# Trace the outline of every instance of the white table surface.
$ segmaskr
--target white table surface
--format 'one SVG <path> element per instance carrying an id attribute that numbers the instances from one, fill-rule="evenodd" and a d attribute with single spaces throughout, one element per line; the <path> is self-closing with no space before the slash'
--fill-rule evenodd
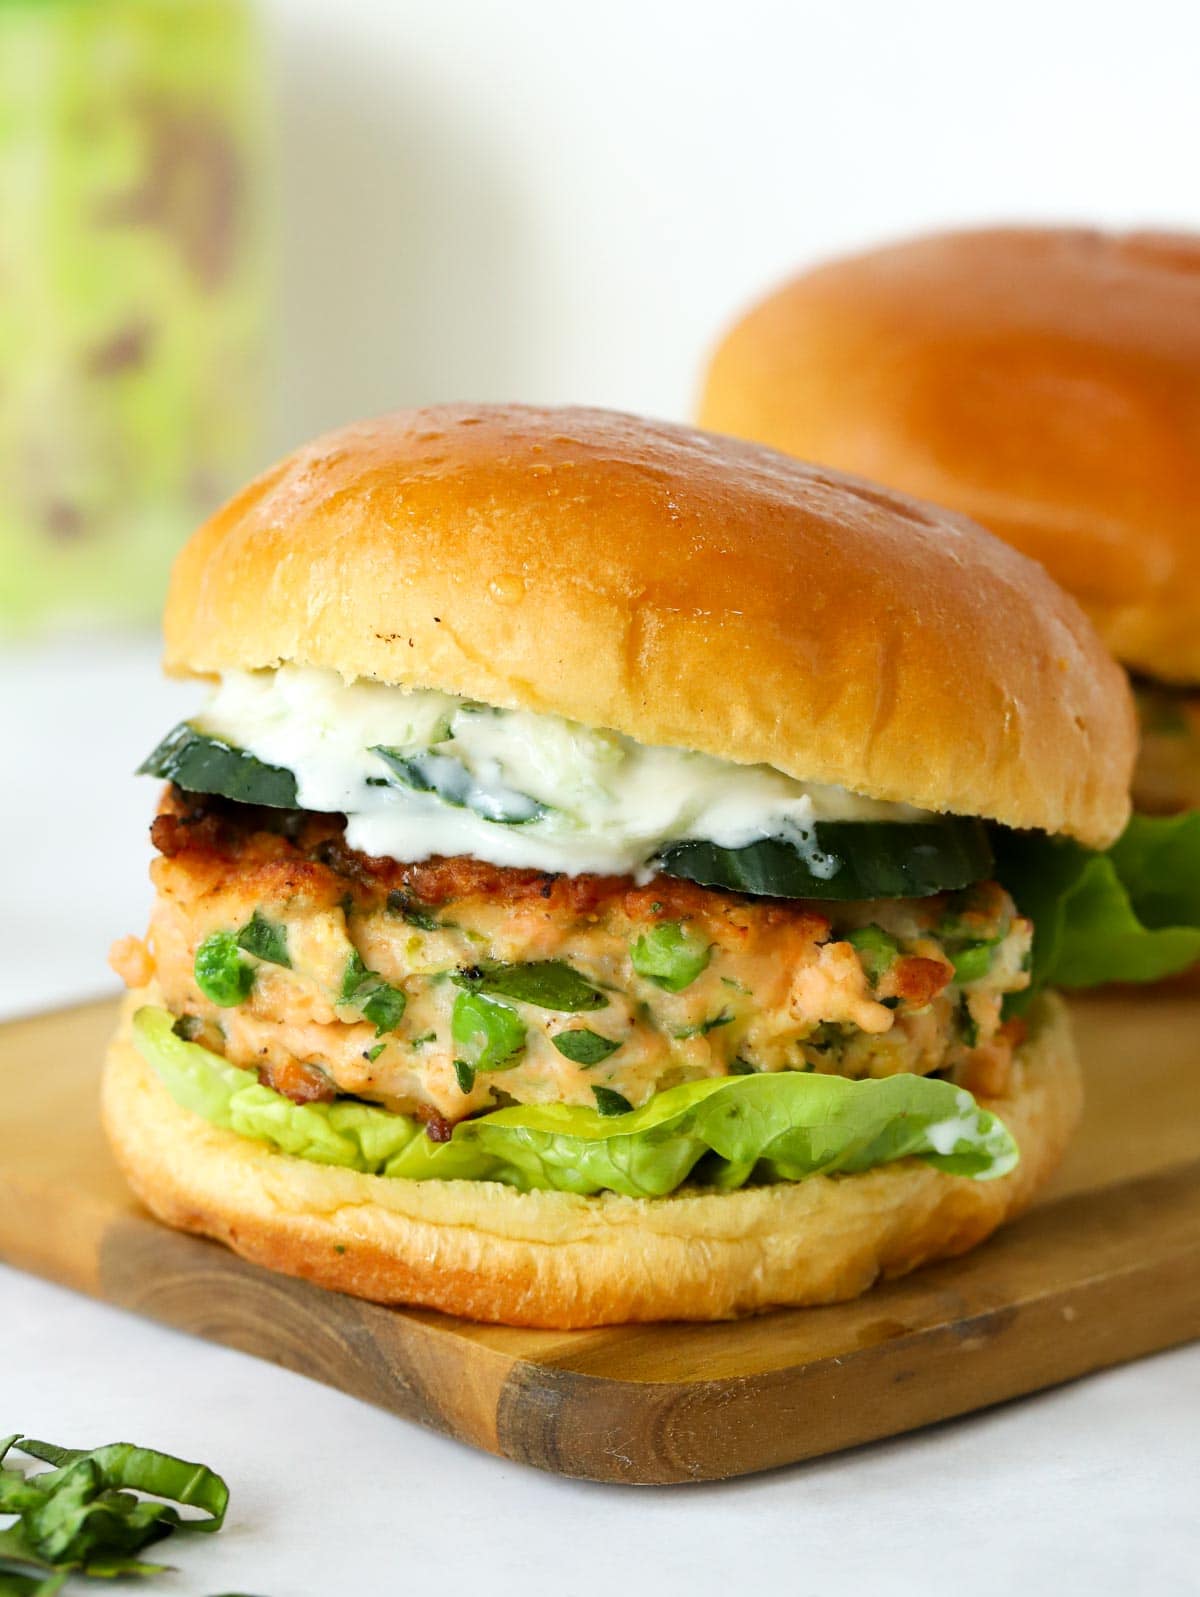
<path id="1" fill-rule="evenodd" d="M 161 1588 L 185 1597 L 232 1590 L 267 1597 L 406 1592 L 571 1597 L 724 1597 L 742 1586 L 799 1597 L 836 1592 L 992 1597 L 1002 1594 L 1173 1594 L 1199 1591 L 1200 1347 L 1184 1349 L 912 1436 L 819 1462 L 719 1486 L 630 1489 L 566 1482 L 484 1456 L 248 1356 L 210 1346 L 0 1268 L 0 1431 L 16 1429 L 70 1446 L 133 1439 L 212 1464 L 231 1482 L 228 1528 L 215 1538 L 174 1539 L 161 1550 L 181 1571 Z M 151 785 L 128 774 L 161 733 L 197 699 L 193 690 L 160 682 L 151 641 L 44 647 L 0 652 L 0 834 L 5 840 L 0 920 L 0 1016 L 18 1014 L 113 987 L 102 960 L 112 936 L 141 927 L 149 894 L 144 881 Z"/>

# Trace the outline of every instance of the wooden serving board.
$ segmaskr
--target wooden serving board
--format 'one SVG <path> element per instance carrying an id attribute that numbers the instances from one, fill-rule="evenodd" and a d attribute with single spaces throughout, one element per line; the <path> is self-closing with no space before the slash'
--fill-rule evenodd
<path id="1" fill-rule="evenodd" d="M 260 1271 L 215 1244 L 170 1232 L 149 1218 L 126 1192 L 103 1142 L 97 1118 L 96 1078 L 116 1009 L 109 1000 L 0 1027 L 0 1259 L 173 1326 L 254 1353 L 498 1454 L 549 1470 L 604 1482 L 656 1483 L 725 1478 L 817 1456 L 1006 1400 L 1200 1335 L 1200 997 L 1109 995 L 1074 1006 L 1090 1087 L 1085 1125 L 1056 1184 L 1028 1216 L 967 1257 L 880 1287 L 857 1302 L 714 1325 L 665 1325 L 554 1333 L 481 1326 L 431 1313 L 381 1308 Z"/>

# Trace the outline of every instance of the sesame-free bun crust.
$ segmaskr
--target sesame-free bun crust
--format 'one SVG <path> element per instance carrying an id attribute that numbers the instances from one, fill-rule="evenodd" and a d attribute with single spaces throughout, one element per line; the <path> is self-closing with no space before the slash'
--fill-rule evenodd
<path id="1" fill-rule="evenodd" d="M 218 1239 L 255 1263 L 377 1302 L 423 1305 L 475 1319 L 518 1325 L 568 1328 L 665 1319 L 719 1320 L 776 1306 L 827 1303 L 857 1296 L 875 1281 L 968 1250 L 1026 1205 L 1054 1168 L 1080 1116 L 1082 1090 L 1065 1009 L 1057 999 L 1043 999 L 1019 1059 L 1014 1095 L 981 1104 L 1004 1117 L 1021 1148 L 1021 1162 L 1010 1175 L 987 1183 L 946 1175 L 915 1159 L 849 1177 L 823 1177 L 723 1193 L 692 1192 L 654 1200 L 517 1191 L 496 1183 L 391 1180 L 298 1160 L 213 1125 L 177 1105 L 130 1041 L 129 1018 L 146 994 L 134 994 L 109 1052 L 103 1087 L 104 1121 L 114 1152 L 136 1195 L 167 1224 Z"/>
<path id="2" fill-rule="evenodd" d="M 927 236 L 827 264 L 798 277 L 759 304 L 731 330 L 711 360 L 700 407 L 702 424 L 867 476 L 963 512 L 1039 561 L 1085 605 L 1118 659 L 1165 681 L 1200 682 L 1200 237 L 1150 233 L 1115 235 L 1079 229 L 1011 228 Z"/>
<path id="3" fill-rule="evenodd" d="M 1125 822 L 1135 726 L 1126 686 L 1079 610 L 1034 565 L 959 518 L 754 446 L 604 411 L 449 406 L 401 413 L 341 430 L 305 447 L 261 478 L 194 535 L 176 563 L 165 614 L 166 664 L 173 673 L 203 675 L 288 662 L 572 718 L 653 744 L 690 748 L 891 800 L 1109 843 Z"/>

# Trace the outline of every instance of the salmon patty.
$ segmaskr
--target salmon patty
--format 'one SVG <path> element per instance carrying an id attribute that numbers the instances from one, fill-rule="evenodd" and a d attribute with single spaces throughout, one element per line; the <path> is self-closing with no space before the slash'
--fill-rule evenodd
<path id="1" fill-rule="evenodd" d="M 338 817 L 255 808 L 168 788 L 153 827 L 155 901 L 147 940 L 125 939 L 114 949 L 113 964 L 131 987 L 156 982 L 181 1031 L 300 1103 L 349 1095 L 422 1117 L 439 1136 L 464 1117 L 510 1102 L 613 1103 L 636 1106 L 680 1081 L 763 1071 L 822 1071 L 850 1077 L 942 1073 L 974 1091 L 1003 1092 L 1021 1023 L 1002 1023 L 1002 998 L 1027 986 L 1031 927 L 995 882 L 923 899 L 831 904 L 752 898 L 661 875 L 642 887 L 627 877 L 549 875 L 458 857 L 408 864 L 350 851 Z"/>

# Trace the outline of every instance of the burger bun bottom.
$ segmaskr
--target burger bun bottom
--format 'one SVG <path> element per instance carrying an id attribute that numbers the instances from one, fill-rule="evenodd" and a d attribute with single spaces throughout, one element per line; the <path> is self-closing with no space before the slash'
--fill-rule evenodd
<path id="1" fill-rule="evenodd" d="M 176 1104 L 131 1041 L 131 1014 L 154 995 L 132 993 L 109 1051 L 103 1082 L 103 1119 L 114 1153 L 133 1191 L 157 1217 L 173 1227 L 217 1239 L 256 1264 L 378 1303 L 424 1306 L 477 1320 L 530 1327 L 575 1328 L 636 1321 L 726 1319 L 775 1307 L 826 1304 L 855 1297 L 874 1283 L 967 1251 L 1024 1208 L 1054 1170 L 1081 1114 L 1082 1088 L 1067 1012 L 1060 999 L 1047 995 L 1033 1008 L 1008 1097 L 979 1102 L 1004 1120 L 1021 1148 L 1021 1163 L 1006 1177 L 985 1181 L 949 1176 L 914 1158 L 853 1175 L 815 1177 L 718 1193 L 692 1188 L 657 1200 L 520 1191 L 492 1182 L 395 1180 L 305 1161 L 218 1127 Z"/>

